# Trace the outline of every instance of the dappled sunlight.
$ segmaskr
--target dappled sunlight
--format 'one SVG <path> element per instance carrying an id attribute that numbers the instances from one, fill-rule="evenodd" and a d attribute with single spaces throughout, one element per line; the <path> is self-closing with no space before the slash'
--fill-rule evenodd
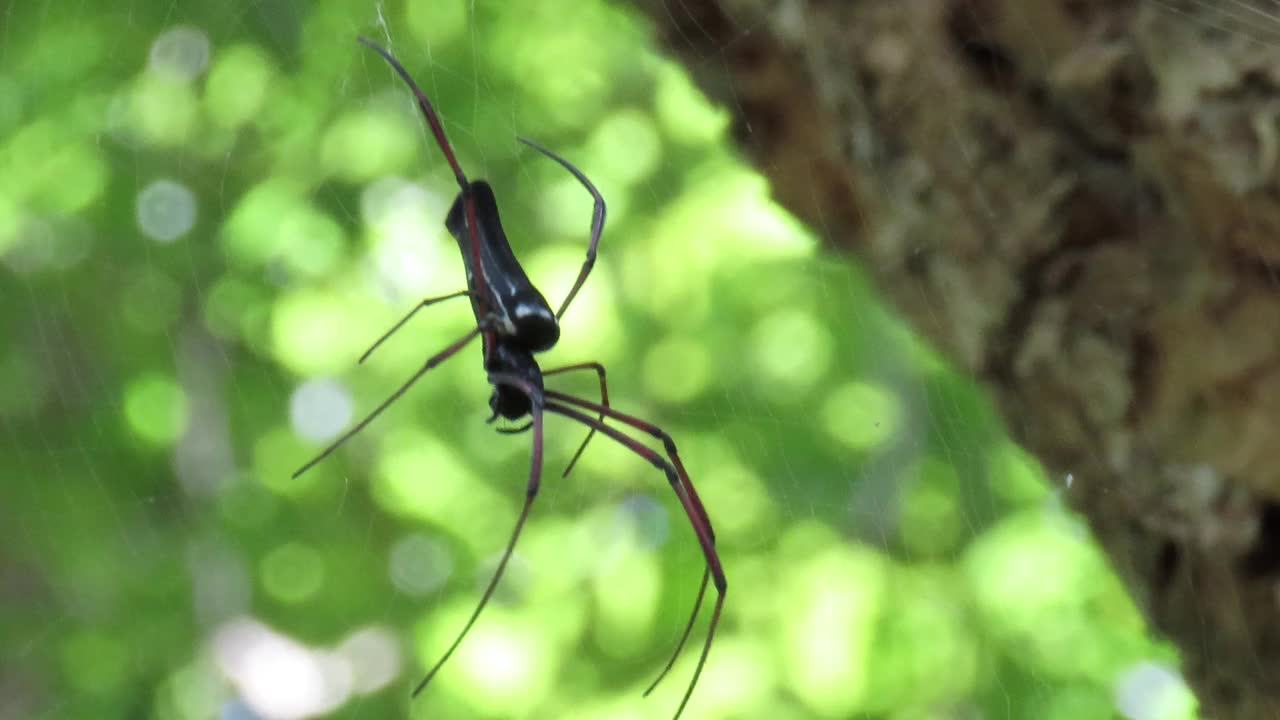
<path id="1" fill-rule="evenodd" d="M 149 443 L 162 446 L 173 443 L 184 429 L 188 418 L 188 407 L 186 395 L 174 378 L 157 373 L 148 373 L 134 379 L 126 386 L 122 406 L 128 424 L 137 436 Z"/>
<path id="2" fill-rule="evenodd" d="M 244 267 L 262 266 L 282 254 L 286 241 L 275 232 L 276 220 L 294 213 L 306 211 L 304 188 L 299 182 L 283 177 L 274 177 L 261 181 L 243 193 L 223 221 L 220 231 L 221 244 L 230 263 Z"/>
<path id="3" fill-rule="evenodd" d="M 361 109 L 341 114 L 326 130 L 320 144 L 321 165 L 327 173 L 350 183 L 371 180 L 387 170 L 398 169 L 406 166 L 405 159 L 412 156 L 417 147 L 416 133 L 407 113 L 394 114 Z"/>
<path id="4" fill-rule="evenodd" d="M 829 390 L 822 409 L 825 428 L 829 434 L 853 450 L 866 452 L 875 450 L 892 440 L 902 430 L 903 412 L 897 399 L 885 388 L 876 384 L 860 381 L 851 381 Z"/>
<path id="5" fill-rule="evenodd" d="M 82 130 L 73 124 L 42 119 L 15 130 L 0 147 L 0 196 L 7 197 L 14 206 L 9 211 L 20 218 L 19 207 L 34 212 L 72 213 L 83 210 L 102 195 L 109 177 L 106 157 L 86 137 L 66 141 L 66 135 L 78 135 Z M 11 220 L 10 224 L 16 230 L 20 223 Z"/>
<path id="6" fill-rule="evenodd" d="M 206 82 L 204 100 L 206 112 L 211 121 L 224 128 L 235 129 L 254 120 L 267 103 L 275 72 L 269 56 L 256 45 L 241 44 L 219 50 Z"/>
<path id="7" fill-rule="evenodd" d="M 752 332 L 751 345 L 752 358 L 762 384 L 761 390 L 764 394 L 773 396 L 779 401 L 795 401 L 799 394 L 821 380 L 831 364 L 833 348 L 829 330 L 812 314 L 798 310 L 787 309 L 777 311 L 761 319 Z"/>
<path id="8" fill-rule="evenodd" d="M 459 281 L 452 269 L 457 257 L 456 245 L 438 221 L 447 211 L 450 200 L 445 196 L 398 177 L 391 176 L 378 179 L 366 185 L 360 201 L 362 219 L 369 225 L 371 245 L 370 262 L 380 279 L 387 284 L 390 296 L 407 304 L 420 296 L 442 295 L 459 288 Z"/>
<path id="9" fill-rule="evenodd" d="M 531 703 L 536 704 L 549 694 L 561 657 L 556 644 L 549 641 L 546 631 L 533 615 L 494 605 L 487 610 L 484 623 L 477 626 L 457 652 L 454 664 L 444 669 L 428 691 L 432 697 L 424 697 L 422 702 L 445 705 L 458 697 L 465 697 L 468 705 L 485 714 L 511 714 Z M 437 606 L 430 619 L 420 626 L 416 648 L 421 667 L 432 666 L 461 629 L 474 604 L 469 598 L 447 606 Z"/>
<path id="10" fill-rule="evenodd" d="M 330 293 L 307 290 L 300 290 L 280 297 L 274 308 L 272 328 L 274 352 L 282 365 L 301 375 L 330 374 L 348 368 L 369 342 L 363 316 L 357 308 Z"/>
<path id="11" fill-rule="evenodd" d="M 299 542 L 288 542 L 269 551 L 262 559 L 259 573 L 263 589 L 274 598 L 286 604 L 298 604 L 304 602 L 323 589 L 325 579 L 323 558 L 316 549 Z"/>
<path id="12" fill-rule="evenodd" d="M 149 184 L 138 194 L 136 208 L 138 225 L 143 234 L 158 242 L 165 243 L 174 241 L 191 230 L 196 220 L 195 196 L 184 185 L 168 179 L 160 179 Z"/>
<path id="13" fill-rule="evenodd" d="M 592 590 L 594 601 L 594 621 L 592 629 L 596 645 L 605 657 L 628 658 L 647 648 L 652 640 L 662 582 L 662 575 L 659 559 L 653 552 L 643 551 L 631 540 L 622 549 L 610 551 L 610 563 L 598 571 L 592 579 Z"/>
<path id="14" fill-rule="evenodd" d="M 660 137 L 649 114 L 636 109 L 624 109 L 605 116 L 587 141 L 594 172 L 605 178 L 609 178 L 620 185 L 619 190 L 645 180 L 658 169 L 663 156 L 663 150 Z"/>
<path id="15" fill-rule="evenodd" d="M 610 207 L 593 272 L 564 316 L 559 344 L 536 358 L 542 370 L 589 361 L 606 365 L 610 406 L 668 431 L 711 522 L 728 584 L 724 614 L 685 719 L 939 718 L 1193 720 L 1196 714 L 1173 652 L 1155 641 L 1080 520 L 1064 509 L 1072 479 L 1047 484 L 1037 462 L 1004 436 L 982 394 L 882 306 L 869 279 L 773 202 L 768 185 L 728 142 L 736 110 L 708 102 L 681 68 L 658 55 L 624 5 L 581 0 L 284 4 L 218 13 L 197 25 L 182 4 L 115 16 L 85 4 L 73 28 L 52 17 L 36 43 L 11 32 L 0 80 L 0 271 L 13 278 L 7 344 L 0 344 L 0 413 L 22 482 L 7 486 L 16 606 L 38 620 L 8 643 L 21 651 L 23 694 L 53 689 L 65 717 L 100 717 L 109 710 L 177 720 L 332 717 L 670 719 L 693 675 L 716 593 L 711 588 L 673 670 L 648 698 L 641 697 L 680 641 L 705 566 L 701 547 L 671 479 L 648 458 L 598 432 L 568 477 L 561 476 L 588 429 L 548 412 L 539 492 L 501 583 L 465 641 L 417 700 L 407 695 L 463 628 L 496 568 L 526 496 L 532 434 L 496 434 L 521 422 L 487 424 L 490 393 L 479 339 L 428 373 L 356 437 L 298 478 L 295 471 L 383 401 L 432 356 L 476 326 L 467 297 L 424 308 L 361 363 L 362 353 L 424 299 L 465 289 L 464 260 L 443 223 L 458 187 L 405 85 L 356 35 L 387 45 L 431 98 L 468 179 L 492 181 L 514 253 L 554 310 L 573 286 L 586 255 L 593 200 L 572 174 L 514 139 L 528 136 L 574 163 L 596 183 Z M 600 384 L 591 370 L 546 376 L 546 387 L 597 401 Z M 665 459 L 669 449 L 648 430 L 607 421 Z M 15 4 L 13 21 L 46 21 Z"/>
<path id="16" fill-rule="evenodd" d="M 824 717 L 844 717 L 856 712 L 865 701 L 868 667 L 872 660 L 875 624 L 880 613 L 887 569 L 883 560 L 872 552 L 828 546 L 807 560 L 786 570 L 778 600 L 778 619 L 785 656 L 786 680 L 802 701 Z"/>

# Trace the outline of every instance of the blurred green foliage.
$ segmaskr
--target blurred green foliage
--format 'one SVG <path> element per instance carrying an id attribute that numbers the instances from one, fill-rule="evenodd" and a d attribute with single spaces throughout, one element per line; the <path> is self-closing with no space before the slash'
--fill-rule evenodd
<path id="1" fill-rule="evenodd" d="M 703 630 L 653 698 L 639 697 L 677 640 L 702 568 L 692 533 L 659 472 L 600 437 L 567 480 L 557 477 L 584 431 L 551 419 L 544 489 L 498 597 L 437 681 L 413 704 L 406 692 L 464 623 L 516 518 L 529 459 L 529 438 L 492 432 L 477 344 L 434 371 L 345 450 L 295 481 L 290 472 L 471 323 L 465 302 L 431 307 L 360 367 L 358 354 L 421 297 L 459 289 L 463 270 L 441 220 L 456 188 L 402 84 L 354 35 L 372 36 L 395 51 L 440 109 L 464 169 L 494 183 L 515 250 L 554 305 L 570 286 L 584 253 L 591 200 L 561 168 L 514 142 L 530 136 L 576 162 L 609 198 L 609 218 L 598 264 L 543 367 L 596 358 L 608 366 L 614 405 L 671 431 L 716 525 L 729 584 L 727 614 L 687 718 L 1000 718 L 1181 720 L 1195 715 L 1169 649 L 1155 643 L 1079 521 L 1061 508 L 1066 481 L 1047 488 L 1033 462 L 1005 438 L 984 400 L 885 313 L 856 269 L 820 256 L 816 239 L 770 202 L 766 185 L 730 149 L 728 111 L 711 106 L 623 8 L 590 0 L 344 2 L 56 4 L 45 0 L 8 7 L 0 65 L 0 420 L 5 451 L 0 524 L 0 718 L 492 717 L 668 718 L 686 684 Z M 593 378 L 562 376 L 553 384 L 591 396 Z"/>

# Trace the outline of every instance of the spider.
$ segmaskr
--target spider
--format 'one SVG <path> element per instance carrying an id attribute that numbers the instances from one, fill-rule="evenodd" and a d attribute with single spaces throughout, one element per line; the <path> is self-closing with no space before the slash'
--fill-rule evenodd
<path id="1" fill-rule="evenodd" d="M 692 612 L 672 655 L 644 695 L 648 695 L 671 669 L 687 640 L 700 610 L 710 580 L 718 593 L 706 637 L 692 677 L 674 717 L 679 718 L 692 695 L 706 661 L 722 611 L 727 583 L 717 552 L 712 524 L 682 463 L 672 438 L 657 426 L 612 408 L 609 404 L 605 368 L 597 362 L 584 362 L 542 371 L 534 356 L 556 344 L 560 333 L 559 322 L 592 270 L 605 218 L 605 201 L 590 180 L 573 164 L 529 139 L 517 139 L 567 169 L 591 195 L 594 202 L 589 244 L 580 273 L 556 312 L 527 277 L 508 242 L 500 222 L 496 199 L 490 185 L 483 180 L 467 181 L 430 101 L 391 52 L 362 36 L 357 39 L 383 57 L 409 87 L 460 188 L 446 219 L 445 226 L 458 243 L 466 273 L 467 289 L 423 300 L 381 337 L 360 357 L 360 363 L 421 309 L 449 299 L 469 297 L 477 326 L 431 357 L 382 403 L 293 474 L 296 478 L 332 453 L 396 401 L 426 372 L 460 351 L 478 336 L 482 338 L 483 365 L 492 388 L 489 423 L 501 417 L 513 422 L 528 417 L 526 425 L 498 430 L 513 434 L 532 430 L 531 460 L 524 503 L 494 573 L 469 619 L 448 649 L 411 692 L 416 699 L 459 646 L 488 603 L 501 578 L 528 517 L 541 482 L 545 413 L 552 413 L 577 422 L 590 430 L 561 476 L 567 476 L 596 432 L 603 434 L 652 464 L 665 474 L 688 518 L 707 561 Z M 597 372 L 602 401 L 598 403 L 543 387 L 545 376 L 584 370 Z M 606 418 L 660 440 L 666 457 L 606 422 Z"/>

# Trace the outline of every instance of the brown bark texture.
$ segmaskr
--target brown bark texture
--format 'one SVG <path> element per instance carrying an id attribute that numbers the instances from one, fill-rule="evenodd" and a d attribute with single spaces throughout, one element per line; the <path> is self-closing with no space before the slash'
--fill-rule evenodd
<path id="1" fill-rule="evenodd" d="M 631 0 L 651 18 L 662 43 L 692 71 L 702 88 L 735 113 L 735 136 L 745 154 L 770 178 L 777 199 L 821 234 L 830 249 L 854 254 L 871 270 L 884 294 L 938 349 L 989 389 L 1012 433 L 1054 473 L 1073 475 L 1072 499 L 1155 627 L 1181 647 L 1186 675 L 1208 717 L 1229 720 L 1280 718 L 1280 186 L 1280 20 L 1269 1 L 1124 0 Z"/>

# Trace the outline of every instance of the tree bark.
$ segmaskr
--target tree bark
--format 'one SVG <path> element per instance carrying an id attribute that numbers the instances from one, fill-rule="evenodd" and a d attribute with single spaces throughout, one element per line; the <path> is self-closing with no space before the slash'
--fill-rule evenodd
<path id="1" fill-rule="evenodd" d="M 882 291 L 919 332 L 989 390 L 1014 436 L 1054 473 L 1073 475 L 1069 499 L 1085 517 L 1154 626 L 1180 646 L 1186 675 L 1208 718 L 1248 720 L 1280 717 L 1280 189 L 1280 24 L 1273 5 L 1191 0 L 634 0 L 655 22 L 661 40 L 690 68 L 703 89 L 735 113 L 735 140 L 771 181 L 777 199 L 816 230 L 832 250 L 853 253 L 872 271 Z"/>

